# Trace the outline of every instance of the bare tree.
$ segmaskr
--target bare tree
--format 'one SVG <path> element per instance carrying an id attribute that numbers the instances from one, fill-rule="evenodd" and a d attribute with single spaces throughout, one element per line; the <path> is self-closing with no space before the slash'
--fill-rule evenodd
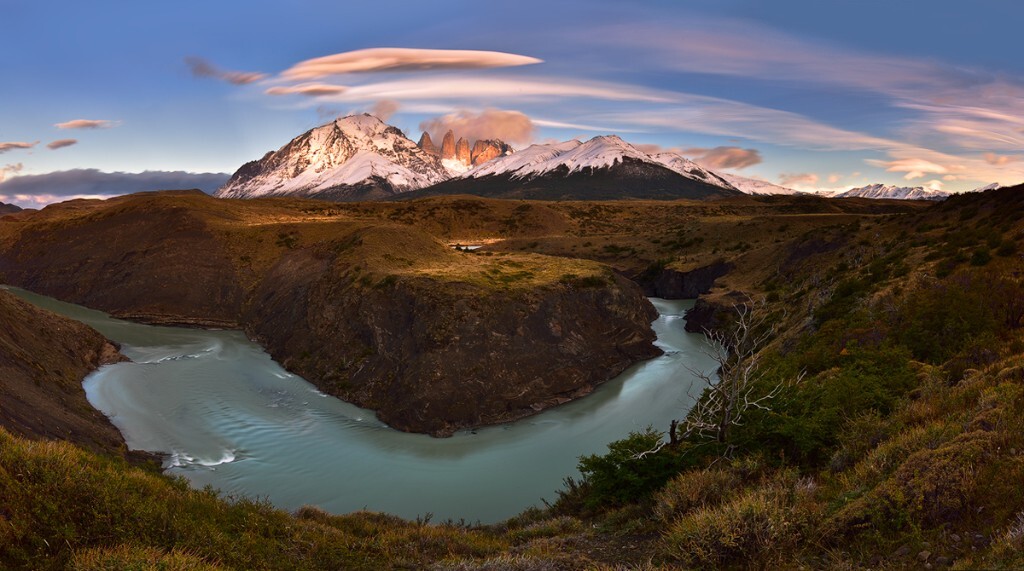
<path id="1" fill-rule="evenodd" d="M 681 423 L 683 438 L 697 438 L 703 440 L 712 440 L 728 445 L 731 427 L 742 426 L 746 413 L 755 410 L 770 410 L 770 404 L 785 388 L 802 380 L 803 372 L 793 382 L 781 381 L 766 386 L 760 382 L 764 376 L 761 366 L 762 350 L 777 333 L 777 325 L 771 319 L 765 298 L 754 299 L 748 296 L 745 301 L 733 305 L 736 318 L 730 328 L 711 331 L 705 330 L 708 342 L 703 352 L 719 365 L 715 371 L 709 372 L 687 367 L 698 380 L 701 394 L 693 396 L 695 405 Z M 672 433 L 669 441 L 676 441 L 676 435 Z"/>
<path id="2" fill-rule="evenodd" d="M 634 453 L 631 458 L 640 459 L 658 452 L 667 446 L 675 446 L 681 437 L 678 430 L 682 429 L 682 438 L 695 438 L 707 441 L 715 441 L 726 445 L 725 456 L 731 455 L 733 447 L 729 441 L 730 428 L 743 425 L 744 415 L 753 410 L 771 410 L 770 403 L 787 388 L 801 382 L 805 374 L 801 372 L 795 379 L 776 382 L 767 386 L 760 382 L 764 376 L 761 367 L 762 350 L 777 332 L 777 324 L 771 321 L 766 299 L 762 297 L 756 300 L 747 295 L 745 300 L 732 306 L 737 317 L 731 327 L 724 330 L 705 330 L 707 345 L 702 351 L 719 365 L 713 373 L 686 367 L 699 381 L 700 394 L 688 393 L 695 404 L 683 420 L 674 420 L 669 424 L 668 441 L 662 440 L 653 448 Z"/>

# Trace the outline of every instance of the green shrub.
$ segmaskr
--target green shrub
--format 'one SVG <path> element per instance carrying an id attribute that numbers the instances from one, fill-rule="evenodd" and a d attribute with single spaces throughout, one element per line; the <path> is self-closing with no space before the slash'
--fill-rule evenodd
<path id="1" fill-rule="evenodd" d="M 638 453 L 654 449 L 664 436 L 650 427 L 641 432 L 633 432 L 626 438 L 608 444 L 609 452 L 603 455 L 592 455 L 581 457 L 578 466 L 588 492 L 584 503 L 591 508 L 620 506 L 626 503 L 647 498 L 680 470 L 680 459 L 666 448 L 657 453 L 648 454 L 642 458 L 635 458 Z"/>

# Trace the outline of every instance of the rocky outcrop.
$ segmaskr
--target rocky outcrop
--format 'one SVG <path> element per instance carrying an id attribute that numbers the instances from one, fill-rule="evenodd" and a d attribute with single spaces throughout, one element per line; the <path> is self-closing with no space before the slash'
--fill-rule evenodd
<path id="1" fill-rule="evenodd" d="M 432 141 L 430 136 L 427 132 L 423 132 L 420 139 L 417 144 L 419 148 L 432 155 L 437 156 L 439 155 L 439 151 Z"/>
<path id="2" fill-rule="evenodd" d="M 717 279 L 723 276 L 733 269 L 733 265 L 723 260 L 719 260 L 707 265 L 688 271 L 681 271 L 670 268 L 662 268 L 652 276 L 645 276 L 642 281 L 646 295 L 668 299 L 694 299 L 701 295 L 709 292 Z"/>
<path id="3" fill-rule="evenodd" d="M 0 215 L 14 213 L 19 212 L 23 209 L 15 205 L 11 204 L 0 203 Z"/>
<path id="4" fill-rule="evenodd" d="M 452 130 L 448 130 L 442 139 L 442 143 L 440 153 L 440 158 L 451 160 L 455 158 L 456 150 L 456 142 L 454 134 Z"/>
<path id="5" fill-rule="evenodd" d="M 94 451 L 124 455 L 126 450 L 122 436 L 104 415 L 89 405 L 82 387 L 82 379 L 99 366 L 125 360 L 116 346 L 88 326 L 41 309 L 17 298 L 9 292 L 0 290 L 0 426 L 14 434 L 33 439 L 55 439 L 66 440 Z"/>
<path id="6" fill-rule="evenodd" d="M 552 287 L 526 294 L 497 292 L 487 295 L 464 283 L 446 289 L 427 279 L 401 280 L 389 285 L 366 288 L 353 281 L 325 279 L 325 271 L 331 264 L 304 252 L 294 252 L 273 269 L 254 296 L 261 301 L 246 318 L 247 332 L 289 369 L 313 380 L 325 391 L 376 411 L 381 420 L 401 430 L 447 436 L 460 429 L 515 420 L 590 393 L 595 387 L 621 373 L 629 364 L 661 353 L 652 344 L 654 335 L 644 326 L 657 316 L 633 283 L 620 277 L 606 287 Z"/>
<path id="7" fill-rule="evenodd" d="M 444 136 L 440 150 L 435 146 L 429 134 L 425 131 L 417 144 L 419 148 L 430 154 L 449 161 L 457 161 L 467 168 L 479 165 L 498 157 L 512 153 L 512 149 L 508 144 L 496 139 L 478 140 L 471 144 L 469 140 L 461 137 L 456 140 L 454 132 L 450 129 Z"/>
<path id="8" fill-rule="evenodd" d="M 456 143 L 454 159 L 465 165 L 471 164 L 471 152 L 469 142 L 464 138 L 460 137 Z"/>
<path id="9" fill-rule="evenodd" d="M 472 165 L 476 166 L 503 155 L 511 153 L 512 150 L 510 146 L 499 140 L 490 139 L 488 140 L 477 140 L 473 146 L 470 159 Z"/>

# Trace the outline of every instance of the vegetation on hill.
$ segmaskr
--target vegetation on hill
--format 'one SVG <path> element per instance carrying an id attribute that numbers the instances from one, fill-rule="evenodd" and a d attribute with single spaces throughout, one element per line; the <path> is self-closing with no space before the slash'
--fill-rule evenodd
<path id="1" fill-rule="evenodd" d="M 759 298 L 777 333 L 760 351 L 753 398 L 785 385 L 765 409 L 754 408 L 720 441 L 681 433 L 671 440 L 666 427 L 652 427 L 610 444 L 608 453 L 580 459 L 580 479 L 569 479 L 555 504 L 495 526 L 434 525 L 363 513 L 334 517 L 310 508 L 289 515 L 252 500 L 225 498 L 63 443 L 39 443 L 0 432 L 0 566 L 15 568 L 148 569 L 285 568 L 435 568 L 439 569 L 710 568 L 1019 568 L 1024 566 L 1024 323 L 1024 186 L 953 198 L 937 205 L 876 205 L 852 201 L 834 207 L 819 201 L 744 198 L 702 206 L 631 203 L 523 203 L 454 198 L 395 204 L 333 205 L 297 201 L 282 210 L 331 219 L 388 220 L 446 240 L 474 243 L 497 239 L 477 254 L 452 253 L 497 262 L 502 252 L 532 252 L 605 261 L 623 272 L 656 263 L 681 270 L 721 260 L 731 267 L 704 298 L 714 317 L 706 322 L 728 333 L 735 303 Z M 603 247 L 605 243 L 630 250 L 624 255 Z"/>

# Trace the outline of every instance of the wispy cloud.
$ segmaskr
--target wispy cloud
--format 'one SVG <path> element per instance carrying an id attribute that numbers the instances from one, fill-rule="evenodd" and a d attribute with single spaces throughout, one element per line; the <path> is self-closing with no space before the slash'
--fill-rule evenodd
<path id="1" fill-rule="evenodd" d="M 12 174 L 16 174 L 23 169 L 23 163 L 17 163 L 15 164 L 8 164 L 0 168 L 0 182 L 4 181 L 8 176 Z"/>
<path id="2" fill-rule="evenodd" d="M 481 139 L 499 139 L 511 143 L 525 143 L 532 140 L 534 133 L 534 126 L 529 117 L 518 111 L 488 109 L 478 113 L 464 110 L 434 118 L 420 123 L 420 129 L 431 134 L 432 140 L 439 141 L 450 128 L 457 137 L 463 137 L 470 141 Z"/>
<path id="3" fill-rule="evenodd" d="M 533 57 L 493 51 L 428 49 L 392 48 L 370 48 L 331 55 L 302 61 L 281 73 L 282 78 L 290 80 L 302 80 L 317 79 L 335 75 L 358 73 L 423 71 L 461 69 L 477 69 L 518 66 L 541 63 L 543 61 Z"/>
<path id="4" fill-rule="evenodd" d="M 340 95 L 349 89 L 345 86 L 317 83 L 303 83 L 298 85 L 286 86 L 274 86 L 265 90 L 265 94 L 278 96 L 295 94 L 313 97 L 317 97 L 335 95 Z"/>
<path id="5" fill-rule="evenodd" d="M 743 138 L 814 150 L 873 150 L 901 147 L 902 143 L 892 140 L 832 126 L 795 113 L 751 105 L 745 103 L 716 98 L 679 94 L 678 99 L 682 104 L 629 113 L 620 112 L 601 115 L 597 118 L 624 124 L 644 125 L 654 128 Z"/>
<path id="6" fill-rule="evenodd" d="M 189 56 L 183 59 L 195 77 L 218 79 L 236 85 L 243 85 L 253 83 L 261 80 L 267 77 L 266 73 L 254 72 L 223 70 L 215 66 L 206 60 L 202 58 L 194 56 Z"/>
<path id="7" fill-rule="evenodd" d="M 29 149 L 37 145 L 39 141 L 28 143 L 30 142 L 0 142 L 0 154 L 5 153 L 12 150 L 21 149 Z"/>
<path id="8" fill-rule="evenodd" d="M 695 148 L 683 149 L 681 154 L 688 157 L 702 165 L 714 169 L 741 169 L 762 163 L 763 159 L 759 151 L 755 149 L 745 149 L 733 146 L 721 146 L 713 148 Z"/>
<path id="9" fill-rule="evenodd" d="M 102 129 L 111 128 L 119 125 L 121 121 L 84 119 L 76 119 L 53 125 L 59 129 Z"/>
<path id="10" fill-rule="evenodd" d="M 399 102 L 392 100 L 379 100 L 371 107 L 369 112 L 383 121 L 387 121 L 392 115 L 398 111 L 401 106 Z"/>
<path id="11" fill-rule="evenodd" d="M 78 140 L 69 138 L 70 139 L 63 139 L 55 140 L 47 144 L 46 147 L 51 150 L 54 150 L 74 145 L 78 143 Z"/>
<path id="12" fill-rule="evenodd" d="M 811 173 L 786 173 L 779 175 L 780 185 L 789 187 L 796 186 L 814 186 L 819 182 L 820 178 L 817 174 Z"/>

